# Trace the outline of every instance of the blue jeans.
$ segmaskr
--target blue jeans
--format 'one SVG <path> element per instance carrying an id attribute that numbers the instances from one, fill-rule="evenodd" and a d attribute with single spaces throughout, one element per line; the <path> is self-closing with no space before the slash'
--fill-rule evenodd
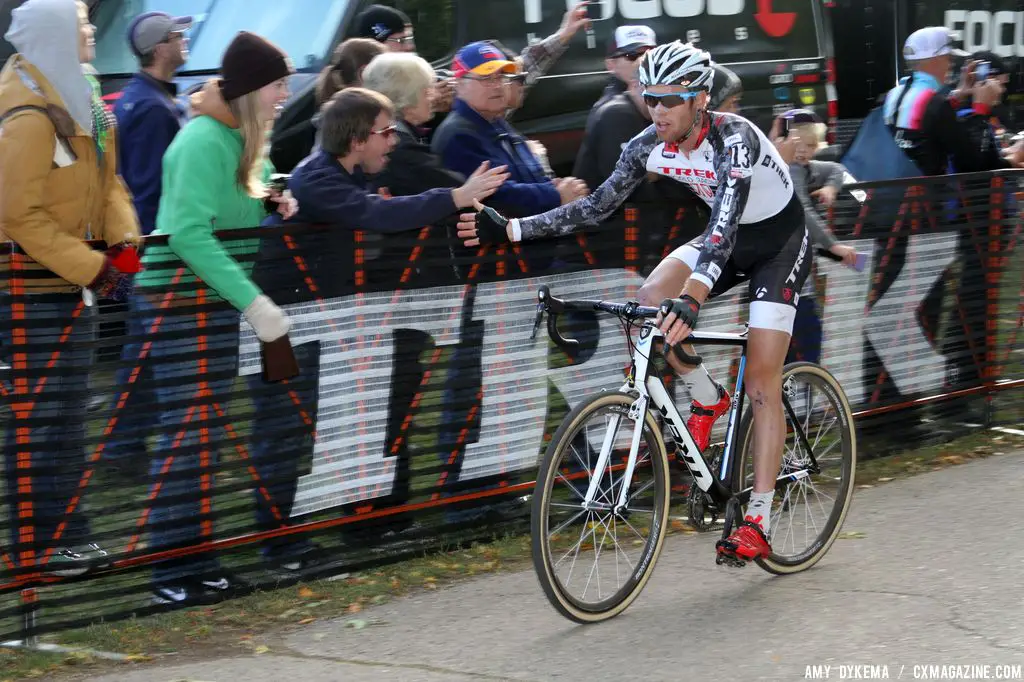
<path id="1" fill-rule="evenodd" d="M 150 464 L 152 505 L 149 517 L 150 550 L 154 552 L 189 546 L 211 537 L 203 538 L 203 524 L 212 524 L 213 476 L 216 470 L 218 444 L 223 441 L 222 429 L 208 423 L 223 423 L 215 409 L 226 411 L 237 367 L 237 343 L 238 313 L 229 309 L 206 311 L 202 328 L 199 315 L 169 307 L 162 310 L 155 303 L 158 298 L 136 293 L 131 302 L 132 311 L 148 332 L 162 313 L 162 318 L 153 336 L 149 355 L 154 394 L 158 405 L 154 428 L 159 433 Z M 204 554 L 163 561 L 153 568 L 153 583 L 158 584 L 172 582 L 196 574 L 212 574 L 220 570 L 214 555 Z M 210 512 L 203 513 L 203 498 L 209 502 Z M 200 370 L 201 358 L 206 360 L 202 380 Z M 207 391 L 200 395 L 201 383 L 205 378 Z M 207 431 L 206 444 L 201 441 L 204 427 Z M 205 351 L 200 351 L 200 342 L 205 342 Z"/>
<path id="2" fill-rule="evenodd" d="M 111 462 L 123 461 L 133 458 L 145 458 L 147 454 L 147 440 L 152 424 L 151 411 L 156 408 L 152 387 L 152 377 L 150 368 L 152 353 L 144 360 L 139 360 L 149 327 L 145 323 L 145 312 L 138 309 L 134 297 L 129 303 L 129 316 L 126 322 L 126 332 L 129 338 L 122 348 L 121 361 L 125 365 L 117 369 L 110 402 L 110 411 L 115 409 L 123 391 L 129 391 L 128 398 L 118 415 L 118 419 L 104 449 L 103 460 Z M 129 384 L 130 375 L 139 364 L 141 369 L 134 382 Z"/>
<path id="3" fill-rule="evenodd" d="M 212 537 L 203 537 L 203 523 L 212 527 L 212 515 L 203 512 L 203 499 L 212 500 L 217 448 L 229 441 L 225 426 L 229 421 L 227 409 L 237 371 L 239 313 L 228 309 L 206 312 L 205 351 L 199 351 L 200 327 L 198 315 L 169 308 L 155 333 L 150 353 L 153 388 L 159 407 L 156 429 L 159 433 L 150 468 L 153 486 L 159 485 L 149 517 L 152 551 L 191 546 Z M 286 388 L 276 384 L 267 386 L 258 375 L 247 380 L 256 408 L 251 454 L 261 485 L 254 484 L 257 529 L 268 530 L 282 525 L 263 492 L 268 493 L 281 518 L 287 521 L 293 503 L 297 474 L 295 453 L 303 448 L 303 428 L 311 435 L 311 428 L 303 426 Z M 154 567 L 153 584 L 171 583 L 195 575 L 216 575 L 220 566 L 212 554 L 204 554 L 163 561 Z M 303 393 L 301 401 L 315 417 L 314 401 L 318 362 L 296 349 L 304 376 L 291 381 Z M 278 538 L 264 542 L 264 555 L 271 559 L 292 556 L 310 548 L 305 540 Z M 138 294 L 131 303 L 148 331 L 159 313 L 152 300 Z M 200 359 L 204 356 L 208 394 L 200 395 Z M 204 409 L 209 426 L 206 446 L 200 440 Z M 208 460 L 203 467 L 204 449 Z"/>
<path id="4" fill-rule="evenodd" d="M 83 307 L 81 294 L 30 294 L 15 298 L 3 292 L 0 297 L 0 357 L 12 368 L 3 381 L 10 397 L 5 400 L 13 408 L 4 421 L 3 449 L 12 547 L 18 554 L 19 526 L 32 527 L 32 548 L 37 558 L 45 548 L 80 545 L 87 541 L 90 533 L 80 500 L 59 539 L 54 543 L 53 537 L 78 486 L 85 468 L 86 448 L 85 410 L 88 394 L 88 380 L 93 361 L 92 343 L 96 340 L 95 307 Z M 13 396 L 14 381 L 26 377 L 30 394 L 41 387 L 39 394 Z M 15 320 L 12 306 L 15 302 L 24 304 L 24 322 Z M 18 505 L 31 502 L 31 516 L 19 520 Z M 25 353 L 27 374 L 16 366 L 14 353 Z M 16 432 L 20 428 L 29 440 L 27 446 L 16 443 Z M 24 343 L 14 338 L 12 324 L 25 331 Z M 18 469 L 19 456 L 30 461 L 31 470 Z M 14 405 L 24 400 L 32 405 L 30 410 Z M 59 339 L 66 331 L 70 334 L 62 343 Z M 52 358 L 54 366 L 46 368 Z M 19 479 L 23 489 L 19 494 Z"/>
<path id="5" fill-rule="evenodd" d="M 319 367 L 319 344 L 304 344 L 294 349 L 301 374 L 286 383 L 266 383 L 259 374 L 247 376 L 249 393 L 254 405 L 252 456 L 260 479 L 254 490 L 257 529 L 263 531 L 279 528 L 290 519 L 299 476 L 311 469 L 316 423 Z M 262 550 L 265 558 L 281 560 L 301 554 L 314 548 L 309 540 L 292 536 L 282 536 L 264 541 Z M 298 470 L 301 461 L 303 471 Z"/>

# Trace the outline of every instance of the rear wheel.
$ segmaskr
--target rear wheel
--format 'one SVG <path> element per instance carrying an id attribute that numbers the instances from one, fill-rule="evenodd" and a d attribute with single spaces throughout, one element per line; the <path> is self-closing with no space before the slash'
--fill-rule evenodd
<path id="1" fill-rule="evenodd" d="M 592 623 L 610 619 L 627 608 L 642 591 L 660 554 L 667 526 L 670 496 L 667 454 L 658 423 L 648 410 L 641 434 L 636 465 L 629 486 L 624 510 L 614 511 L 622 489 L 635 423 L 629 412 L 636 397 L 622 393 L 602 393 L 574 407 L 555 434 L 540 467 L 533 499 L 532 522 L 533 561 L 541 586 L 552 605 L 564 616 L 579 623 Z M 606 441 L 612 447 L 609 463 L 598 482 L 592 506 L 584 509 L 584 502 L 601 449 Z"/>
<path id="2" fill-rule="evenodd" d="M 771 516 L 771 556 L 756 562 L 767 571 L 778 574 L 796 573 L 811 567 L 823 557 L 838 536 L 852 499 L 857 457 L 855 431 L 852 412 L 842 387 L 828 371 L 812 363 L 792 363 L 783 369 L 783 394 L 793 411 L 786 411 L 786 437 L 781 475 L 789 473 L 796 479 L 777 486 Z M 733 489 L 739 491 L 749 489 L 753 483 L 754 432 L 752 426 L 752 412 L 748 411 L 742 422 L 738 441 L 741 455 L 734 470 Z M 811 474 L 807 468 L 811 461 L 808 445 L 820 472 Z M 798 436 L 801 432 L 806 436 L 806 442 Z"/>

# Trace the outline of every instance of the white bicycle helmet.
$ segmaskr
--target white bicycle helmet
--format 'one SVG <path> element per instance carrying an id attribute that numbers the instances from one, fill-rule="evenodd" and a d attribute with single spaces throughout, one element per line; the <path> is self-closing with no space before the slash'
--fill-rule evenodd
<path id="1" fill-rule="evenodd" d="M 714 71 L 710 54 L 690 43 L 684 43 L 677 40 L 670 43 L 660 45 L 645 53 L 639 69 L 639 79 L 642 86 L 663 85 L 685 85 L 688 89 L 711 91 L 714 80 Z"/>

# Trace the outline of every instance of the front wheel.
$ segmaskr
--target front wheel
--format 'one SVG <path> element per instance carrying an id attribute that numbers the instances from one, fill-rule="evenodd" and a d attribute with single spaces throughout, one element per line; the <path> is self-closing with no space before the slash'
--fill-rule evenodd
<path id="1" fill-rule="evenodd" d="M 785 410 L 786 433 L 780 477 L 789 474 L 793 479 L 777 485 L 770 521 L 772 553 L 768 558 L 756 560 L 759 566 L 772 573 L 783 574 L 796 573 L 810 568 L 822 558 L 838 536 L 852 499 L 857 459 L 856 436 L 852 412 L 842 387 L 828 371 L 812 363 L 801 362 L 788 365 L 783 369 L 783 398 L 792 410 Z M 753 484 L 753 456 L 755 435 L 752 426 L 752 411 L 747 411 L 742 422 L 738 441 L 740 454 L 733 471 L 733 490 L 748 490 Z M 818 472 L 812 474 L 808 468 L 811 462 L 808 447 L 818 466 Z"/>
<path id="2" fill-rule="evenodd" d="M 602 393 L 580 404 L 570 412 L 554 436 L 539 469 L 533 500 L 531 529 L 534 567 L 542 587 L 551 604 L 564 616 L 578 623 L 594 623 L 609 619 L 625 610 L 639 595 L 653 571 L 665 537 L 670 501 L 670 492 L 667 453 L 659 425 L 648 409 L 643 423 L 634 473 L 629 482 L 625 508 L 617 510 L 636 421 L 629 416 L 635 397 L 619 392 Z M 611 455 L 603 475 L 598 479 L 592 504 L 583 505 L 603 446 L 608 445 Z"/>

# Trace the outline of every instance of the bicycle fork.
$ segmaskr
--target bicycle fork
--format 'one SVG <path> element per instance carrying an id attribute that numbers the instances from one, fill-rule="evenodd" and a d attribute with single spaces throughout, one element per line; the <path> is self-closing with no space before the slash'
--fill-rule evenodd
<path id="1" fill-rule="evenodd" d="M 600 483 L 608 467 L 615 438 L 622 421 L 622 415 L 615 415 L 605 433 L 600 452 L 591 477 L 583 503 L 584 510 L 610 510 L 617 515 L 626 508 L 629 485 L 636 466 L 640 442 L 646 418 L 648 396 L 642 393 L 629 409 L 629 417 L 635 421 L 626 468 L 621 479 L 621 488 L 615 500 L 609 506 L 595 502 Z M 614 491 L 614 479 L 612 479 L 612 491 Z"/>

